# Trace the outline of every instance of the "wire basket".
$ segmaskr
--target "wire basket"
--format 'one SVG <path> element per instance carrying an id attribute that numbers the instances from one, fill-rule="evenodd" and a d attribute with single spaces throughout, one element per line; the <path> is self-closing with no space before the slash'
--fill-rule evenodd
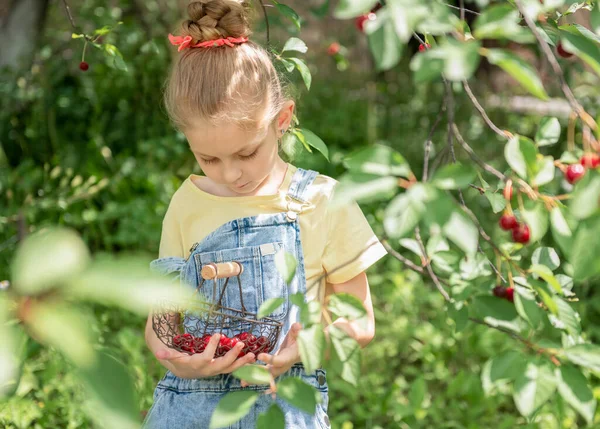
<path id="1" fill-rule="evenodd" d="M 159 310 L 153 313 L 152 324 L 154 332 L 165 345 L 178 351 L 189 354 L 203 353 L 212 335 L 217 333 L 221 335 L 219 344 L 215 353 L 215 357 L 223 356 L 239 342 L 244 342 L 244 347 L 237 357 L 241 357 L 248 353 L 253 353 L 256 357 L 260 352 L 268 353 L 272 351 L 279 337 L 283 323 L 267 317 L 263 317 L 259 320 L 256 313 L 248 312 L 243 301 L 241 275 L 243 271 L 243 265 L 236 261 L 220 263 L 211 263 L 201 267 L 201 281 L 193 294 L 194 302 L 193 308 L 187 307 L 183 310 L 181 306 L 163 299 L 158 306 Z M 228 307 L 222 305 L 222 300 L 230 279 L 235 276 L 237 278 L 242 310 Z M 226 278 L 224 285 L 220 291 L 218 301 L 212 302 L 197 298 L 206 282 L 213 281 L 213 297 L 217 296 L 217 278 Z"/>

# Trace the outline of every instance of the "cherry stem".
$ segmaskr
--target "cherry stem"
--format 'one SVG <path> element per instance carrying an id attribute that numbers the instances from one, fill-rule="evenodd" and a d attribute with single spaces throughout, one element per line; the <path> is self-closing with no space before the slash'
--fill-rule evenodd
<path id="1" fill-rule="evenodd" d="M 82 60 L 80 61 L 84 62 L 85 58 L 86 49 L 88 44 L 87 38 L 84 42 L 84 47 L 82 53 Z"/>

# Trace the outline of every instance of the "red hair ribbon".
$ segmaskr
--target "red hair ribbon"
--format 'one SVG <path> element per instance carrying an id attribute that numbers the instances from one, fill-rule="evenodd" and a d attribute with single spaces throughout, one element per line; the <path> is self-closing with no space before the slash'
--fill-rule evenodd
<path id="1" fill-rule="evenodd" d="M 184 37 L 180 36 L 174 36 L 171 34 L 168 35 L 170 41 L 172 45 L 179 46 L 178 51 L 179 52 L 184 49 L 189 47 L 192 48 L 198 47 L 205 48 L 216 47 L 226 45 L 232 47 L 236 44 L 244 43 L 248 41 L 248 37 L 242 37 L 236 38 L 230 37 L 200 42 L 192 46 L 192 37 L 188 35 Z"/>

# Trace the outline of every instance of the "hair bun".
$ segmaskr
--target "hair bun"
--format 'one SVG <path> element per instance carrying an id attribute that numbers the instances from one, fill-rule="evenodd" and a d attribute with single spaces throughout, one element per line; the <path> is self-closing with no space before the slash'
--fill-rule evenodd
<path id="1" fill-rule="evenodd" d="M 189 19 L 182 22 L 182 36 L 191 35 L 195 43 L 229 37 L 246 37 L 251 34 L 249 22 L 249 13 L 250 5 L 244 0 L 202 0 L 198 1 L 192 1 L 188 6 L 188 11 Z"/>

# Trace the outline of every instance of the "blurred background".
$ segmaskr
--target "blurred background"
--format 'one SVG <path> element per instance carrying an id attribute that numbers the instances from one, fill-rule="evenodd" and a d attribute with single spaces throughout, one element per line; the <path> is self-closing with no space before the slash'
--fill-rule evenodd
<path id="1" fill-rule="evenodd" d="M 150 259 L 157 255 L 163 215 L 174 191 L 190 173 L 202 174 L 183 137 L 170 127 L 162 103 L 162 87 L 175 51 L 168 43 L 167 34 L 175 31 L 188 1 L 148 0 L 69 0 L 70 17 L 62 0 L 4 0 L 0 6 L 0 266 L 0 280 L 9 278 L 9 268 L 19 237 L 50 225 L 66 225 L 78 231 L 93 253 L 141 254 Z M 358 389 L 349 389 L 343 382 L 331 379 L 329 413 L 333 428 L 448 428 L 577 427 L 575 412 L 552 400 L 540 411 L 540 423 L 526 425 L 508 394 L 484 395 L 479 374 L 485 361 L 502 349 L 514 347 L 514 341 L 501 333 L 475 326 L 456 334 L 440 294 L 390 255 L 368 272 L 376 314 L 377 338 L 364 350 L 363 373 Z M 353 20 L 335 20 L 328 0 L 289 1 L 302 19 L 302 32 L 273 8 L 269 8 L 270 42 L 280 49 L 291 34 L 303 39 L 310 48 L 305 56 L 314 79 L 308 92 L 297 72 L 285 75 L 294 89 L 300 125 L 318 134 L 329 147 L 331 163 L 315 151 L 312 155 L 300 147 L 290 161 L 299 167 L 316 170 L 336 179 L 345 171 L 341 160 L 352 150 L 378 142 L 388 144 L 405 156 L 419 178 L 425 141 L 440 110 L 444 88 L 442 83 L 415 84 L 407 64 L 418 51 L 419 41 L 409 44 L 400 65 L 391 71 L 375 72 L 366 39 Z M 54 349 L 39 346 L 30 348 L 16 395 L 0 406 L 0 428 L 71 428 L 94 427 L 85 412 L 86 397 L 68 363 Z M 151 406 L 153 389 L 165 370 L 147 350 L 144 340 L 145 319 L 120 309 L 89 304 L 96 316 L 93 327 L 101 343 L 115 348 L 133 377 L 141 411 Z M 530 100 L 505 74 L 492 72 L 484 61 L 471 83 L 496 124 L 525 135 L 534 133 L 540 116 L 551 114 L 567 124 L 569 109 L 560 97 L 541 104 Z M 462 92 L 456 99 L 456 122 L 479 155 L 500 169 L 505 168 L 502 142 L 485 124 Z M 566 70 L 569 83 L 582 103 L 598 103 L 600 91 L 588 70 L 576 63 Z M 585 330 L 598 342 L 599 296 L 593 292 L 593 284 L 586 284 L 579 295 L 588 305 L 577 307 Z M 106 25 L 112 29 L 99 40 L 100 48 L 88 46 L 85 56 L 89 71 L 80 70 L 84 40 L 71 37 L 73 33 L 91 33 Z M 540 73 L 550 95 L 560 96 L 554 78 L 539 55 L 527 54 Z M 377 204 L 360 204 L 376 233 L 382 234 L 382 208 Z M 264 19 L 257 16 L 254 39 L 266 43 Z M 482 201 L 475 190 L 464 194 L 476 215 Z M 434 147 L 445 147 L 445 127 L 439 127 L 433 136 Z M 341 44 L 345 58 L 331 56 L 331 43 Z M 495 224 L 496 219 L 479 218 L 484 225 Z M 433 165 L 446 154 L 434 152 Z M 572 18 L 585 22 L 585 13 Z M 474 10 L 478 2 L 466 2 Z"/>

